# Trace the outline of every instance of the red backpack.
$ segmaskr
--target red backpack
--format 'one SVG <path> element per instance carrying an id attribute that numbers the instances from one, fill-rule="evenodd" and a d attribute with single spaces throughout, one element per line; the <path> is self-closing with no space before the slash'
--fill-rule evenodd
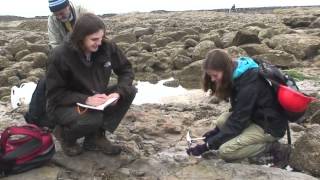
<path id="1" fill-rule="evenodd" d="M 52 136 L 47 130 L 40 128 L 35 125 L 31 124 L 20 126 L 14 126 L 6 128 L 1 134 L 0 145 L 0 173 L 4 176 L 9 174 L 13 174 L 22 172 L 38 167 L 49 161 L 53 156 L 55 152 L 55 148 Z"/>

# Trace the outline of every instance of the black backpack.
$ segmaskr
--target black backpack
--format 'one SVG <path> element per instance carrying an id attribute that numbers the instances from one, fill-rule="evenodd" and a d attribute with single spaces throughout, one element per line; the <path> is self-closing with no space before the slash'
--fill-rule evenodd
<path id="1" fill-rule="evenodd" d="M 43 79 L 40 79 L 32 96 L 31 101 L 29 105 L 29 109 L 27 113 L 24 116 L 26 122 L 30 124 L 34 124 L 40 127 L 48 127 L 49 129 L 53 129 L 55 125 L 53 120 L 52 120 L 47 116 L 46 109 L 46 97 L 45 93 L 46 89 L 46 85 L 45 78 L 41 78 Z"/>
<path id="2" fill-rule="evenodd" d="M 295 90 L 295 91 L 299 91 L 299 89 L 294 79 L 287 74 L 284 73 L 278 68 L 276 66 L 264 61 L 255 59 L 255 61 L 259 66 L 259 75 L 265 79 L 266 81 L 271 87 L 274 91 L 277 96 L 278 88 L 280 84 L 291 88 Z M 287 117 L 287 119 L 291 122 L 301 123 L 302 117 L 306 111 L 297 113 L 298 112 L 292 112 L 282 108 L 283 112 Z"/>

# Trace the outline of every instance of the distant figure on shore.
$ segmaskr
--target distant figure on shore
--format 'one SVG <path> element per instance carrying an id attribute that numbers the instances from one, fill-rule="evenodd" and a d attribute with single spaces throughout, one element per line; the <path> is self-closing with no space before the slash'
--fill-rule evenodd
<path id="1" fill-rule="evenodd" d="M 73 27 L 77 18 L 82 14 L 86 13 L 88 11 L 80 6 L 73 6 L 73 4 L 67 0 L 49 0 L 49 6 L 50 10 L 53 14 L 49 16 L 48 21 L 48 28 L 49 44 L 52 49 L 60 44 L 61 44 L 64 38 L 68 33 L 72 32 Z"/>
<path id="2" fill-rule="evenodd" d="M 236 8 L 234 3 L 229 11 L 229 13 L 234 12 L 236 12 Z"/>

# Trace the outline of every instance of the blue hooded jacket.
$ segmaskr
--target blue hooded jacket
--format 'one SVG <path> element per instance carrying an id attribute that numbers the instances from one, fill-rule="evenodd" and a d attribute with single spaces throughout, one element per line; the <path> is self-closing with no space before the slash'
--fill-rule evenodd
<path id="1" fill-rule="evenodd" d="M 259 67 L 258 65 L 252 58 L 248 57 L 241 57 L 236 60 L 238 64 L 233 73 L 233 75 L 232 79 L 234 80 L 241 76 L 244 73 L 248 70 L 253 68 L 257 68 Z"/>

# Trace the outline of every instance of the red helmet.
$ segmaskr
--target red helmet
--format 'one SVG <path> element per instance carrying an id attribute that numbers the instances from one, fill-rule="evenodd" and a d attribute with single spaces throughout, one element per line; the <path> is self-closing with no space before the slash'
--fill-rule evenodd
<path id="1" fill-rule="evenodd" d="M 303 94 L 286 86 L 282 85 L 279 85 L 278 94 L 278 100 L 282 107 L 286 110 L 292 112 L 304 112 L 307 108 L 310 102 L 316 100 L 315 98 L 306 96 Z"/>

